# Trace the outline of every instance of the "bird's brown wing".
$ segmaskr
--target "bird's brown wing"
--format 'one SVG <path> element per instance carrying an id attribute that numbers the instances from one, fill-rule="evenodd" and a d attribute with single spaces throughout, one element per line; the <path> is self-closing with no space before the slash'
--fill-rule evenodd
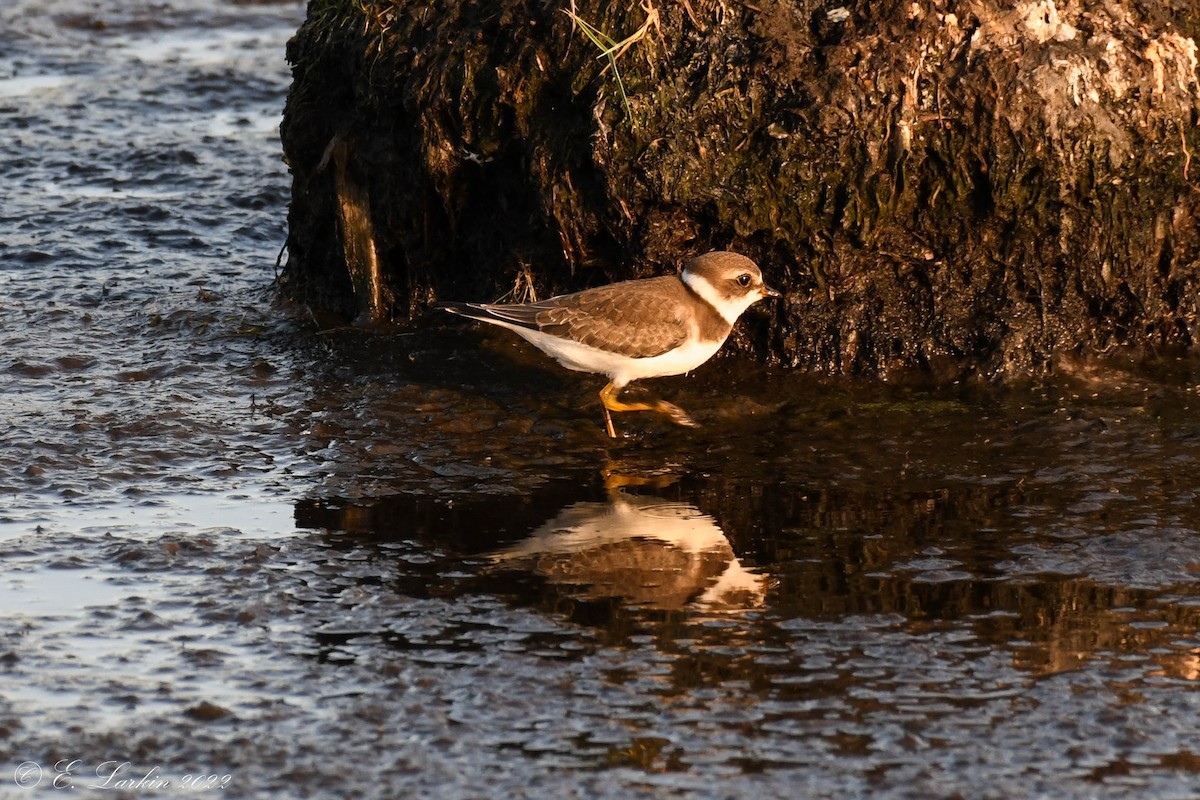
<path id="1" fill-rule="evenodd" d="M 480 306 L 493 318 L 553 335 L 571 339 L 596 348 L 635 358 L 646 358 L 660 355 L 682 344 L 690 334 L 685 302 L 687 293 L 678 277 L 666 277 L 623 282 L 529 304 Z"/>

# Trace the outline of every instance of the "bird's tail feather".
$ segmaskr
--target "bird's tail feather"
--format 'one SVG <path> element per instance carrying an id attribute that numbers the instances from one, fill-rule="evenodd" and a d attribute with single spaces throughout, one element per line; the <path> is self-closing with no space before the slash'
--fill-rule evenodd
<path id="1" fill-rule="evenodd" d="M 436 303 L 434 308 L 458 315 L 471 318 L 487 317 L 487 312 L 477 304 L 449 301 Z"/>
<path id="2" fill-rule="evenodd" d="M 529 316 L 533 309 L 520 305 L 494 305 L 457 302 L 444 302 L 436 305 L 435 307 L 448 312 L 474 320 L 486 322 L 512 328 L 527 328 L 536 330 L 538 326 L 535 318 Z"/>

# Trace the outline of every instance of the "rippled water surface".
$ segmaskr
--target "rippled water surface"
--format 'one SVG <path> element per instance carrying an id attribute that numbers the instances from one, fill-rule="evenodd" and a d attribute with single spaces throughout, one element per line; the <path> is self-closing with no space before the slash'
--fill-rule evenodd
<path id="1" fill-rule="evenodd" d="M 411 331 L 318 330 L 303 309 L 273 307 L 270 293 L 290 189 L 276 131 L 289 78 L 282 48 L 304 13 L 298 4 L 20 0 L 0 8 L 0 558 L 0 796 L 29 796 L 69 782 L 80 796 L 371 797 L 1195 797 L 1200 795 L 1200 463 L 1195 363 L 1076 365 L 1050 386 L 935 391 L 825 382 L 725 360 L 646 388 L 679 403 L 703 424 L 696 431 L 626 414 L 618 443 L 603 436 L 594 380 L 551 370 L 522 344 L 444 320 Z"/>

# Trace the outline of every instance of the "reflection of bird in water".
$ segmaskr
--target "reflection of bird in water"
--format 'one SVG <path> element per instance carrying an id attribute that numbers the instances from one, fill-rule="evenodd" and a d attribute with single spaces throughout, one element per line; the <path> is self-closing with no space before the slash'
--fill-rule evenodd
<path id="1" fill-rule="evenodd" d="M 555 518 L 533 532 L 528 538 L 491 556 L 497 564 L 529 570 L 545 576 L 553 583 L 580 587 L 574 594 L 585 599 L 621 597 L 636 605 L 669 610 L 687 606 L 707 610 L 734 610 L 760 606 L 766 598 L 767 578 L 742 566 L 723 532 L 711 517 L 686 504 L 613 490 L 609 502 L 582 502 L 564 508 Z"/>

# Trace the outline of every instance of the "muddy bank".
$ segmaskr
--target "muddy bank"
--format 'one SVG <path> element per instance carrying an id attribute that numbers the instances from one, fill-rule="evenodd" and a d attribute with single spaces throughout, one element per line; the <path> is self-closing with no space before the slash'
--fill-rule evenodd
<path id="1" fill-rule="evenodd" d="M 546 294 L 675 269 L 680 255 L 725 246 L 752 255 L 788 293 L 787 302 L 742 324 L 736 346 L 779 363 L 832 374 L 922 371 L 941 377 L 1043 374 L 1060 354 L 1193 347 L 1200 332 L 1197 132 L 1196 15 L 1194 5 L 1126 1 L 1095 8 L 1041 3 L 852 3 L 832 9 L 821 3 L 575 4 L 578 18 L 617 39 L 643 32 L 611 66 L 560 5 L 511 0 L 493 5 L 312 1 L 306 22 L 288 48 L 294 74 L 282 131 L 293 183 L 285 293 L 327 311 L 361 319 L 418 317 L 434 298 L 489 299 Z"/>

